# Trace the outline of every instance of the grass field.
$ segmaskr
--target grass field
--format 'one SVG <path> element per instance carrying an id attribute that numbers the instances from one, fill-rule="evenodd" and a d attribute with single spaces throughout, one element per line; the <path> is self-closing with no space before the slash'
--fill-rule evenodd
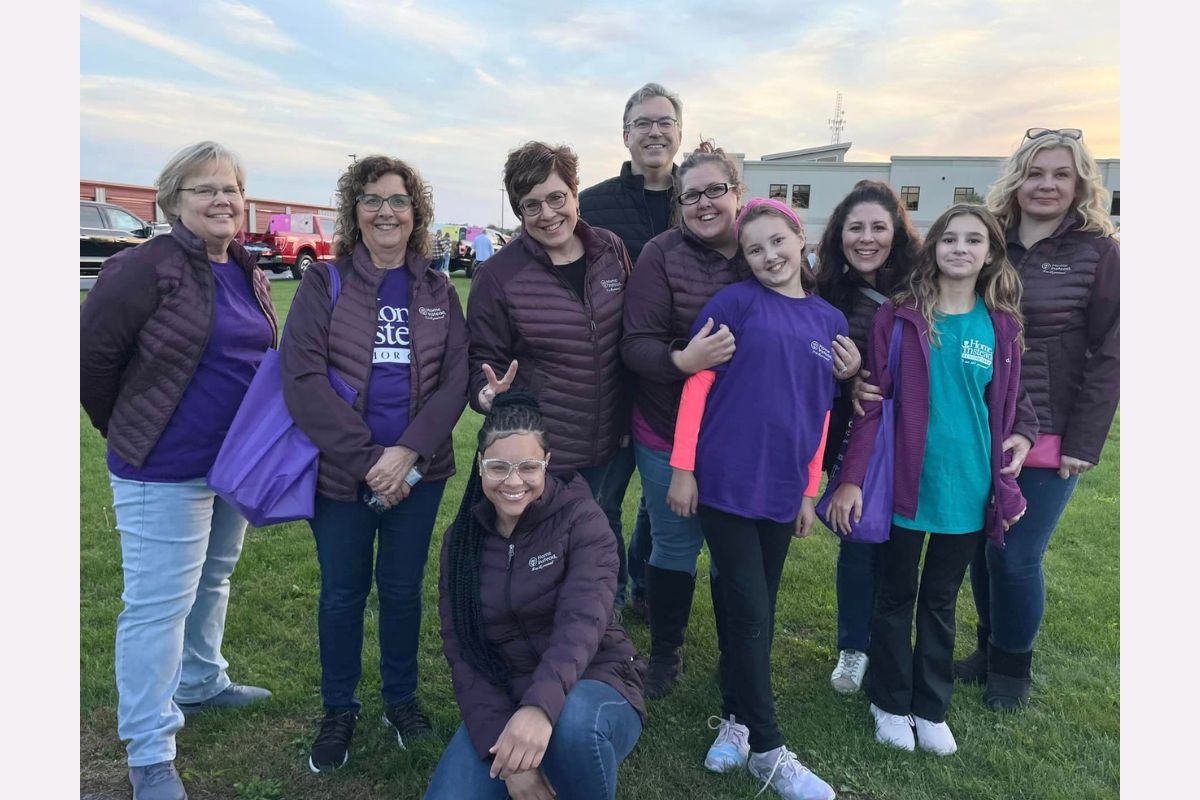
<path id="1" fill-rule="evenodd" d="M 981 688 L 958 689 L 948 719 L 961 749 L 950 758 L 901 753 L 876 744 L 864 695 L 840 696 L 827 683 L 837 655 L 834 571 L 837 541 L 827 530 L 792 545 L 779 601 L 774 670 L 778 712 L 787 744 L 844 799 L 929 800 L 984 798 L 1116 798 L 1119 784 L 1119 418 L 1099 467 L 1084 477 L 1047 553 L 1047 614 L 1034 662 L 1034 705 L 1021 715 L 998 715 L 983 708 Z M 422 700 L 437 734 L 401 752 L 381 724 L 375 595 L 369 600 L 361 698 L 364 706 L 349 765 L 331 776 L 310 775 L 305 758 L 321 712 L 316 627 L 319 576 L 311 534 L 305 522 L 249 531 L 232 587 L 224 650 L 233 680 L 271 688 L 274 700 L 250 711 L 210 713 L 191 719 L 178 738 L 178 764 L 192 798 L 342 800 L 419 798 L 459 718 L 438 633 L 435 580 L 441 536 L 456 511 L 465 479 L 461 471 L 448 485 L 428 564 L 420 660 Z M 113 640 L 122 584 L 119 548 L 104 460 L 104 443 L 81 412 L 80 541 L 81 793 L 104 798 L 130 798 L 123 747 L 116 734 Z M 649 704 L 649 722 L 637 747 L 621 769 L 619 798 L 751 798 L 759 788 L 748 774 L 712 775 L 701 765 L 712 736 L 704 721 L 720 707 L 715 683 L 716 643 L 707 581 L 700 580 L 686 649 L 689 669 L 670 698 Z M 480 418 L 468 408 L 454 432 L 459 468 L 468 464 Z M 973 648 L 975 616 L 968 581 L 959 599 L 959 657 Z M 297 283 L 273 282 L 273 296 L 283 319 Z M 629 531 L 640 492 L 635 478 L 625 502 L 625 528 Z M 639 650 L 648 650 L 648 629 L 633 621 L 627 627 Z M 467 282 L 454 278 L 465 302 Z"/>

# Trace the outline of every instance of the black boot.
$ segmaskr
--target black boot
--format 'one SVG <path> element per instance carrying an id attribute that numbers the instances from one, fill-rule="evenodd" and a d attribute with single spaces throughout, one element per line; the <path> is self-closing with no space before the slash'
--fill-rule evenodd
<path id="1" fill-rule="evenodd" d="M 646 698 L 659 699 L 669 694 L 683 669 L 682 649 L 693 598 L 695 579 L 690 573 L 661 569 L 647 563 L 645 572 L 648 598 L 651 609 L 651 657 L 643 682 Z"/>
<path id="2" fill-rule="evenodd" d="M 986 706 L 993 711 L 1011 711 L 1018 710 L 1028 704 L 1030 697 L 1032 651 L 1021 653 L 1013 653 L 1002 650 L 993 643 L 989 649 L 989 662 L 984 700 Z"/>
<path id="3" fill-rule="evenodd" d="M 987 681 L 990 628 L 986 628 L 981 624 L 977 624 L 977 648 L 965 659 L 954 663 L 953 670 L 955 680 L 960 683 L 982 685 Z"/>

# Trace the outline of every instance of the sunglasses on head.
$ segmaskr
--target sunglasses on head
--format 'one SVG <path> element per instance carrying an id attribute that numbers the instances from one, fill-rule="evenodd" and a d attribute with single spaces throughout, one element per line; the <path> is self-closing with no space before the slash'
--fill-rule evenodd
<path id="1" fill-rule="evenodd" d="M 1082 139 L 1083 133 L 1081 129 L 1073 128 L 1059 129 L 1037 128 L 1031 128 L 1026 131 L 1025 136 L 1028 139 L 1035 139 L 1047 136 L 1055 135 L 1078 140 Z"/>

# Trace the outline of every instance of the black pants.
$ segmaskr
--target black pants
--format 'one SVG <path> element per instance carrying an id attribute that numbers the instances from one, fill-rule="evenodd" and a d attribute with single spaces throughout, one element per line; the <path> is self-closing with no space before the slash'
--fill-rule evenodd
<path id="1" fill-rule="evenodd" d="M 794 524 L 744 518 L 701 505 L 697 514 L 719 576 L 724 633 L 719 640 L 727 677 L 722 683 L 723 715 L 735 714 L 738 721 L 749 728 L 749 744 L 753 752 L 762 753 L 783 745 L 783 740 L 775 719 L 770 663 L 776 601 L 784 565 L 794 529 Z"/>
<path id="2" fill-rule="evenodd" d="M 893 526 L 880 558 L 879 579 L 872 622 L 869 655 L 868 695 L 873 703 L 886 712 L 901 715 L 913 714 L 933 722 L 944 722 L 953 690 L 953 658 L 956 600 L 966 572 L 983 532 L 964 534 L 930 534 L 923 569 L 919 566 L 926 533 Z M 912 644 L 914 600 L 916 607 L 916 645 Z"/>

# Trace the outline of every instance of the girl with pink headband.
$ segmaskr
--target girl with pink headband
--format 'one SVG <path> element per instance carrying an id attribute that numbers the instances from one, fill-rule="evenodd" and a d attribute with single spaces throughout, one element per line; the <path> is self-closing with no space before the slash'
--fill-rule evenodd
<path id="1" fill-rule="evenodd" d="M 731 360 L 693 375 L 684 385 L 671 456 L 673 475 L 667 498 L 673 512 L 684 517 L 697 515 L 720 579 L 727 625 L 719 641 L 730 678 L 722 682 L 722 716 L 715 719 L 718 734 L 704 763 L 710 770 L 724 772 L 744 766 L 787 800 L 830 800 L 833 788 L 803 766 L 784 741 L 775 718 L 770 665 L 776 599 L 791 538 L 805 538 L 812 532 L 828 418 L 838 378 L 856 373 L 862 361 L 849 337 L 845 315 L 814 294 L 816 283 L 804 256 L 805 231 L 795 212 L 777 200 L 751 199 L 736 218 L 735 231 L 754 278 L 727 286 L 711 299 L 697 319 L 728 326 L 738 344 Z"/>

